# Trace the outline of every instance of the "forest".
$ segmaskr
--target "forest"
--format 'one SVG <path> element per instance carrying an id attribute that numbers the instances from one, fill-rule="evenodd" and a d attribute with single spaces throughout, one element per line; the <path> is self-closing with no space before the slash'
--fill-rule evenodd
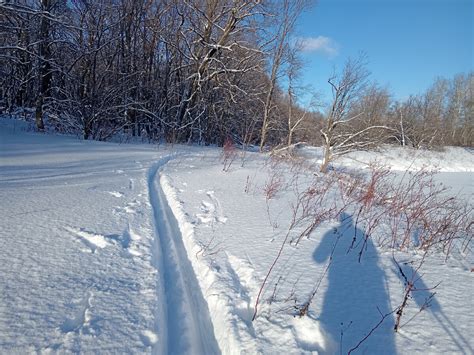
<path id="1" fill-rule="evenodd" d="M 263 149 L 288 146 L 300 142 L 326 147 L 327 160 L 355 149 L 369 149 L 383 142 L 417 148 L 438 148 L 448 145 L 473 147 L 474 143 L 474 73 L 462 73 L 451 78 L 434 78 L 431 86 L 424 92 L 412 95 L 402 101 L 395 100 L 388 88 L 371 80 L 367 55 L 348 59 L 345 66 L 327 75 L 327 81 L 314 82 L 314 89 L 330 86 L 333 95 L 330 102 L 323 102 L 301 85 L 305 64 L 301 57 L 301 46 L 297 39 L 297 18 L 315 3 L 308 0 L 107 0 L 95 1 L 73 0 L 7 0 L 0 2 L 0 111 L 4 114 L 30 117 L 41 132 L 46 125 L 59 132 L 78 134 L 84 139 L 108 140 L 117 135 L 140 136 L 150 141 L 223 145 L 227 139 L 241 146 L 255 145 Z M 301 95 L 315 96 L 309 105 L 302 105 Z"/>

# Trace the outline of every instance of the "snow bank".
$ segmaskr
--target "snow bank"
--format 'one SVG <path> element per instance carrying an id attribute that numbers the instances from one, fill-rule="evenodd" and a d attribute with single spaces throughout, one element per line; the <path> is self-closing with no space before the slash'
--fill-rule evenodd
<path id="1" fill-rule="evenodd" d="M 244 351 L 242 344 L 245 340 L 236 332 L 235 325 L 240 321 L 233 313 L 233 301 L 224 288 L 221 287 L 223 283 L 215 282 L 222 276 L 207 259 L 201 258 L 198 255 L 202 252 L 202 248 L 196 241 L 194 237 L 194 228 L 193 224 L 189 222 L 168 176 L 162 174 L 160 178 L 160 183 L 169 205 L 178 222 L 180 231 L 190 260 L 197 277 L 202 290 L 206 298 L 214 328 L 215 336 L 221 350 L 224 354 L 239 354 Z"/>

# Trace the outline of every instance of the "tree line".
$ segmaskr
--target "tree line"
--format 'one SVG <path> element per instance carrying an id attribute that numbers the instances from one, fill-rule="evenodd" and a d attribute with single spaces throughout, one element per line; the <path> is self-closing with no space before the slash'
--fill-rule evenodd
<path id="1" fill-rule="evenodd" d="M 84 139 L 106 140 L 117 134 L 144 135 L 151 140 L 221 145 L 229 139 L 236 143 L 263 147 L 290 144 L 300 141 L 326 146 L 329 155 L 336 156 L 352 149 L 366 149 L 383 141 L 416 147 L 435 147 L 441 145 L 473 146 L 473 97 L 474 79 L 472 73 L 437 80 L 427 92 L 395 103 L 387 89 L 371 82 L 363 59 L 348 60 L 345 67 L 322 85 L 331 85 L 333 96 L 330 104 L 304 108 L 298 104 L 299 86 L 303 68 L 298 42 L 294 40 L 298 16 L 313 3 L 309 0 L 104 0 L 96 1 L 74 0 L 5 0 L 0 3 L 0 105 L 2 111 L 13 112 L 18 109 L 30 109 L 39 130 L 43 130 L 46 123 L 60 131 L 80 133 Z"/>

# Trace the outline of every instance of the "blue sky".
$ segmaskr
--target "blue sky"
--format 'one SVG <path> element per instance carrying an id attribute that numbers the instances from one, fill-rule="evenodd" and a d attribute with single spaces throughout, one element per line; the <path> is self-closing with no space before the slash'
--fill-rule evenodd
<path id="1" fill-rule="evenodd" d="M 348 57 L 356 57 L 360 51 L 366 52 L 368 59 L 368 68 L 372 73 L 371 78 L 383 86 L 387 86 L 396 99 L 403 99 L 412 94 L 423 92 L 438 76 L 449 78 L 460 72 L 468 72 L 473 70 L 473 44 L 474 40 L 473 7 L 474 0 L 319 0 L 318 4 L 302 15 L 298 25 L 297 36 L 304 41 L 306 47 L 303 56 L 306 65 L 302 77 L 302 81 L 324 94 L 326 99 L 331 98 L 327 80 L 335 68 L 340 69 Z"/>

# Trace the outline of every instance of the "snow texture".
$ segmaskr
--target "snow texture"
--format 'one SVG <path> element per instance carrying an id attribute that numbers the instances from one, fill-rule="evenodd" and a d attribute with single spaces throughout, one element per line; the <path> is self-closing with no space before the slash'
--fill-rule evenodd
<path id="1" fill-rule="evenodd" d="M 474 320 L 472 256 L 445 258 L 437 254 L 427 260 L 417 280 L 417 289 L 426 290 L 442 281 L 429 307 L 418 314 L 397 333 L 393 333 L 394 315 L 389 313 L 403 298 L 403 284 L 390 252 L 370 241 L 360 264 L 356 255 L 346 252 L 354 234 L 361 234 L 349 213 L 338 221 L 325 222 L 297 246 L 286 247 L 264 290 L 256 319 L 252 321 L 258 291 L 285 235 L 291 215 L 291 184 L 280 187 L 273 199 L 266 200 L 263 190 L 271 179 L 272 168 L 269 156 L 248 152 L 244 161 L 237 157 L 227 172 L 223 172 L 219 149 L 177 146 L 126 145 L 80 141 L 73 137 L 32 133 L 24 122 L 0 119 L 0 240 L 0 353 L 126 353 L 191 354 L 304 353 L 338 354 L 354 347 L 381 320 L 381 314 L 388 314 L 383 323 L 354 353 L 413 354 L 474 353 L 472 336 Z M 401 149 L 386 149 L 378 153 L 355 153 L 334 162 L 333 168 L 348 168 L 362 171 L 375 159 L 391 166 L 393 170 L 417 169 L 423 166 L 441 171 L 437 177 L 467 201 L 472 201 L 474 162 L 472 151 L 450 148 L 443 152 L 414 154 Z M 419 291 L 411 300 L 404 319 L 409 320 L 429 296 L 429 291 Z M 295 316 L 295 306 L 304 302 L 318 282 L 320 286 L 306 317 Z M 299 152 L 309 162 L 318 162 L 320 149 L 305 147 Z M 417 254 L 396 252 L 398 261 L 417 261 Z M 406 275 L 415 272 L 408 263 L 402 264 Z M 288 169 L 282 175 L 290 177 Z"/>

